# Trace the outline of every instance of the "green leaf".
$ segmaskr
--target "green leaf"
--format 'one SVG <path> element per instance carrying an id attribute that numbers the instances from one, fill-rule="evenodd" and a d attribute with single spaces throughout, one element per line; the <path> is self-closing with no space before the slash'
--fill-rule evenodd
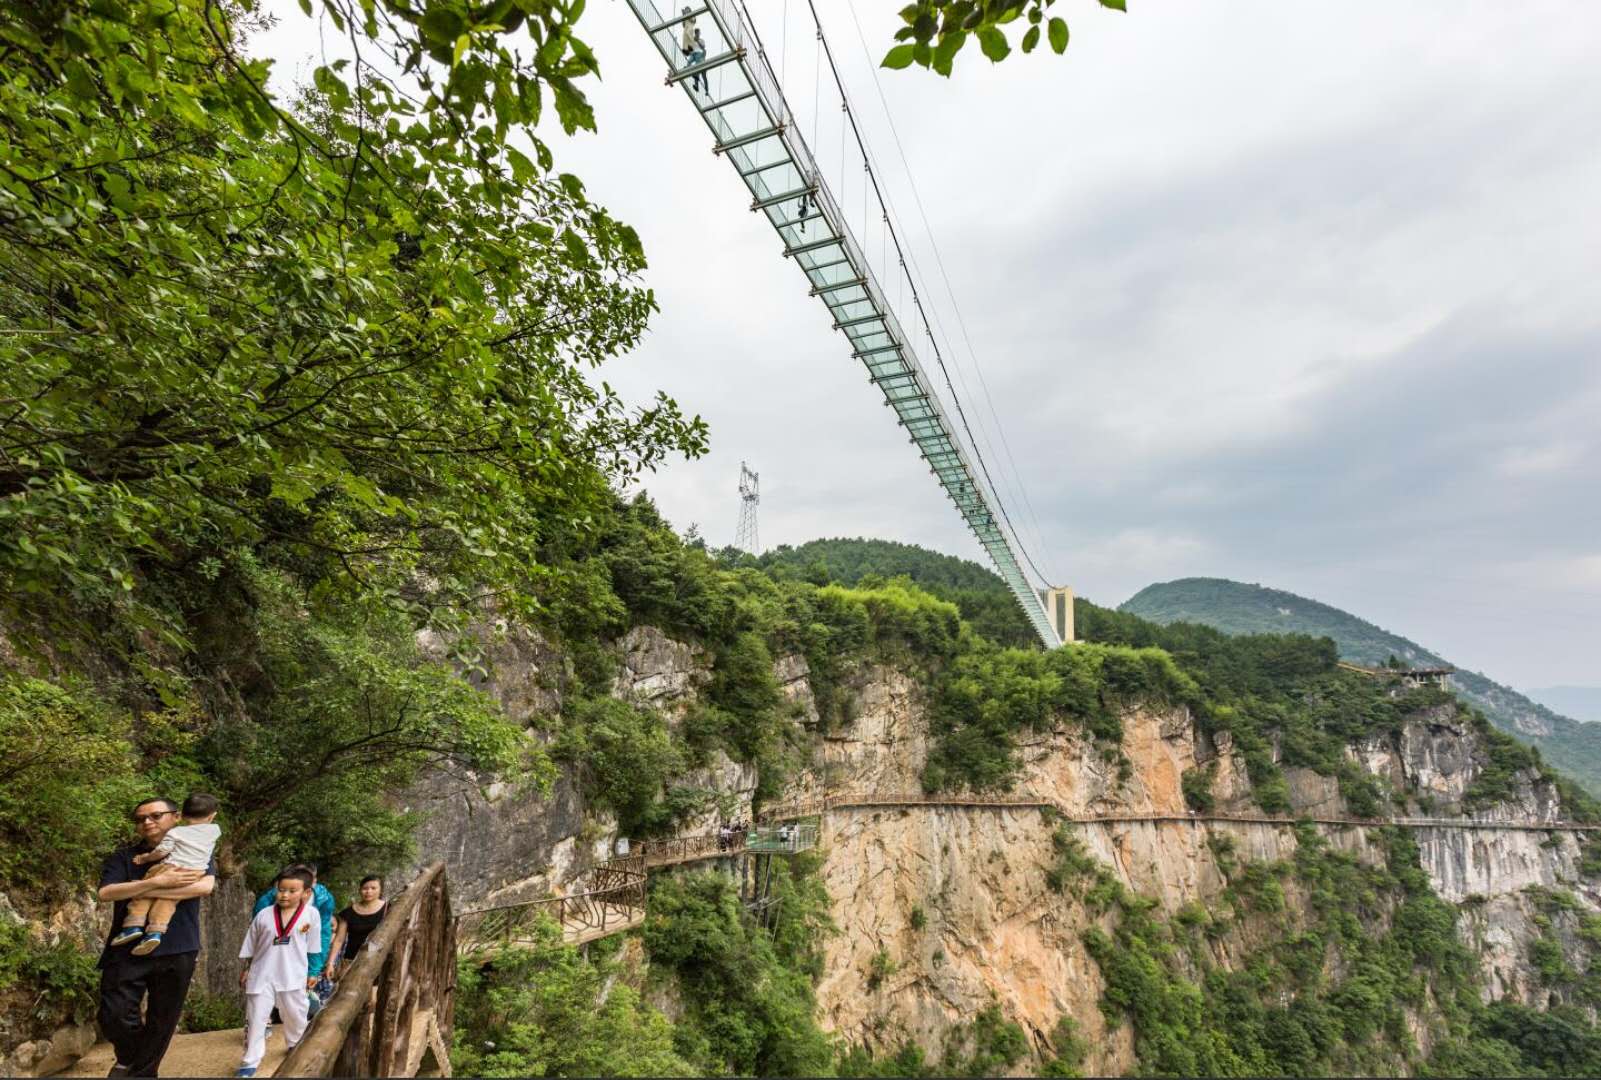
<path id="1" fill-rule="evenodd" d="M 882 67 L 894 70 L 899 70 L 907 68 L 912 64 L 914 48 L 912 44 L 902 44 L 894 47 L 887 53 L 881 63 Z"/>
<path id="2" fill-rule="evenodd" d="M 1054 17 L 1049 21 L 1048 28 L 1050 47 L 1059 55 L 1064 52 L 1069 42 L 1069 29 L 1065 19 Z"/>
<path id="3" fill-rule="evenodd" d="M 431 5 L 417 24 L 425 39 L 437 45 L 450 45 L 468 29 L 468 25 L 459 12 L 436 4 Z"/>
<path id="4" fill-rule="evenodd" d="M 976 31 L 983 54 L 993 62 L 1000 62 L 1008 56 L 1011 50 L 1004 34 L 993 27 L 981 27 Z"/>
<path id="5" fill-rule="evenodd" d="M 1026 54 L 1032 53 L 1039 41 L 1041 35 L 1039 26 L 1030 26 L 1025 33 L 1021 43 L 1022 51 Z"/>
<path id="6" fill-rule="evenodd" d="M 964 45 L 968 35 L 964 31 L 957 30 L 949 33 L 939 42 L 935 49 L 932 66 L 935 71 L 947 77 L 951 74 L 954 58 Z"/>
<path id="7" fill-rule="evenodd" d="M 1126 0 L 1099 0 L 1101 6 L 1122 12 L 1126 12 Z"/>

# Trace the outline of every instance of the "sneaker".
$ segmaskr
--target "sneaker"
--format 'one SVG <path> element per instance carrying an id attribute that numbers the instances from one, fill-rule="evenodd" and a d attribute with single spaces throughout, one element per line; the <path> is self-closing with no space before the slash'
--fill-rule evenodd
<path id="1" fill-rule="evenodd" d="M 155 951 L 161 944 L 163 937 L 163 931 L 152 931 L 144 935 L 143 940 L 130 951 L 133 956 L 145 956 Z"/>
<path id="2" fill-rule="evenodd" d="M 139 940 L 145 934 L 142 926 L 126 927 L 115 935 L 110 942 L 110 947 L 120 947 Z"/>
<path id="3" fill-rule="evenodd" d="M 116 1061 L 107 1074 L 107 1077 L 124 1077 L 129 1075 L 131 1067 Z"/>
<path id="4" fill-rule="evenodd" d="M 256 1067 L 239 1067 L 234 1074 L 237 1077 L 252 1077 L 256 1075 L 257 1071 Z"/>

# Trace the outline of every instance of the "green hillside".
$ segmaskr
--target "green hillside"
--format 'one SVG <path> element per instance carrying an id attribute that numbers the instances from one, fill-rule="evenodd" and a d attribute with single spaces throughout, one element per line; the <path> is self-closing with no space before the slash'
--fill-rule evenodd
<path id="1" fill-rule="evenodd" d="M 1406 638 L 1331 606 L 1281 590 L 1216 578 L 1188 578 L 1147 586 L 1118 609 L 1160 623 L 1187 622 L 1210 626 L 1230 634 L 1300 633 L 1333 638 L 1343 658 L 1359 664 L 1382 665 L 1393 655 L 1411 666 L 1451 666 L 1450 661 Z M 1588 789 L 1601 794 L 1601 727 L 1565 717 L 1480 673 L 1459 669 L 1452 681 L 1456 693 L 1480 710 L 1495 726 L 1540 749 L 1546 760 L 1580 780 Z"/>
<path id="2" fill-rule="evenodd" d="M 925 591 L 957 605 L 963 617 L 977 632 L 1001 644 L 1027 646 L 1038 639 L 1004 582 L 990 570 L 974 562 L 913 545 L 883 540 L 859 538 L 816 539 L 798 546 L 782 545 L 761 555 L 757 561 L 762 568 L 775 577 L 807 580 L 819 584 L 832 581 L 855 586 L 864 579 L 908 578 Z"/>

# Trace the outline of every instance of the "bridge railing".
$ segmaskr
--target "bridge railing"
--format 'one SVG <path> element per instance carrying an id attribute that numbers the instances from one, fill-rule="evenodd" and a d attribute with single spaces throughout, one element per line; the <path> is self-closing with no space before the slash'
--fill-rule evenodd
<path id="1" fill-rule="evenodd" d="M 542 919 L 551 918 L 568 934 L 587 939 L 636 924 L 644 911 L 646 892 L 645 857 L 633 855 L 602 864 L 594 870 L 590 889 L 583 892 L 466 912 L 456 918 L 455 934 L 463 953 L 471 953 L 524 939 Z"/>
<path id="2" fill-rule="evenodd" d="M 725 840 L 716 832 L 683 837 L 634 841 L 631 846 L 631 852 L 643 858 L 646 865 L 652 867 L 736 853 L 744 850 L 746 834 L 742 831 L 735 831 Z"/>
<path id="3" fill-rule="evenodd" d="M 414 1075 L 430 1050 L 441 1073 L 449 1075 L 449 1049 L 453 1024 L 456 971 L 455 935 L 444 863 L 438 861 L 424 870 L 404 891 L 390 901 L 385 918 L 374 931 L 305 1036 L 275 1072 L 279 1077 L 381 1077 Z"/>
<path id="4" fill-rule="evenodd" d="M 783 830 L 771 827 L 759 828 L 751 834 L 746 846 L 747 851 L 756 854 L 794 853 L 815 848 L 818 844 L 819 828 L 817 822 L 802 822 Z"/>

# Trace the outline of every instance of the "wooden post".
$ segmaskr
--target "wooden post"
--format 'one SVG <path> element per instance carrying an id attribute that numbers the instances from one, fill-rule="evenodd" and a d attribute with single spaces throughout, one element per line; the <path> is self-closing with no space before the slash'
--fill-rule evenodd
<path id="1" fill-rule="evenodd" d="M 400 895 L 391 900 L 384 920 L 376 929 L 301 1042 L 280 1065 L 275 1075 L 282 1077 L 383 1076 L 394 1065 L 397 1048 L 394 1043 L 396 1032 L 407 1032 L 423 998 L 424 981 L 441 1039 L 448 1044 L 453 1021 L 454 943 L 443 862 L 436 862 L 423 871 Z M 408 1067 L 406 1046 L 399 1046 L 400 1068 Z M 375 986 L 379 997 L 376 1013 L 372 1001 Z"/>

